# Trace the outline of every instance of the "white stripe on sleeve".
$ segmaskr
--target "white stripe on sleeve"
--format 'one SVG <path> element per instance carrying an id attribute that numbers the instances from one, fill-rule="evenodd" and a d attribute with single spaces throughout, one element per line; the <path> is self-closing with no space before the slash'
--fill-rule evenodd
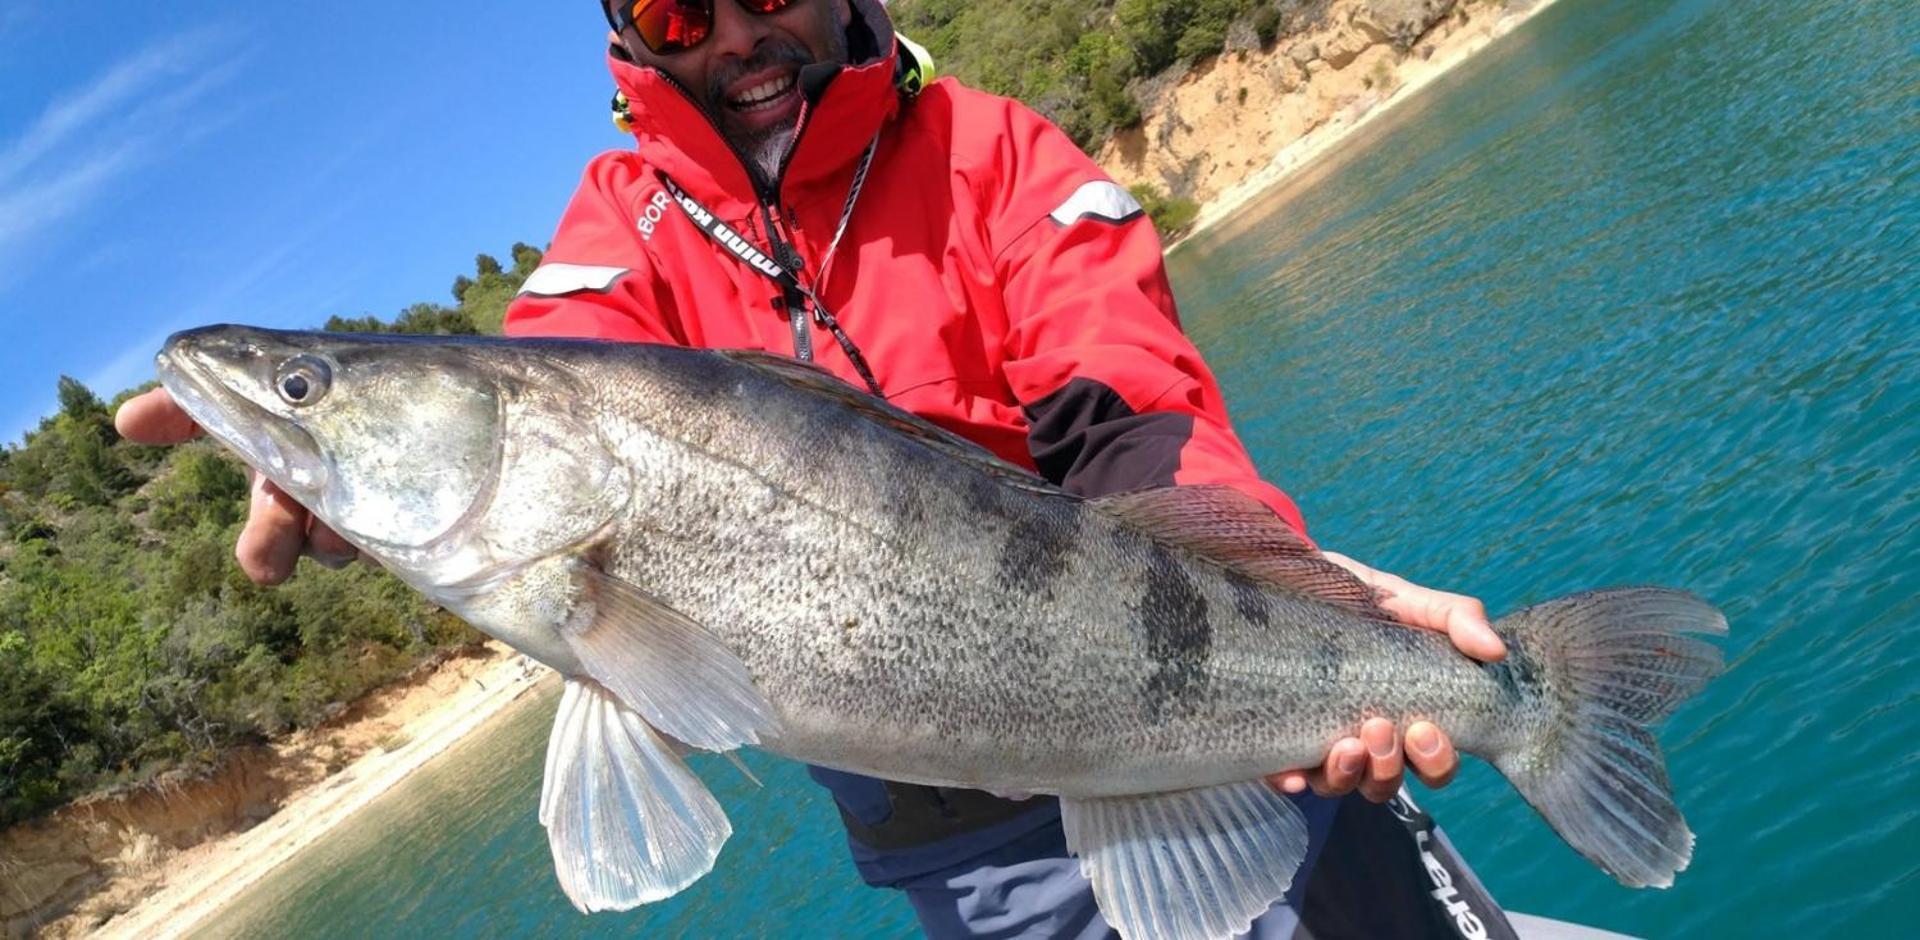
<path id="1" fill-rule="evenodd" d="M 526 278 L 519 293 L 553 297 L 584 291 L 605 292 L 630 269 L 620 267 L 547 263 L 540 266 Z"/>
<path id="2" fill-rule="evenodd" d="M 1111 180 L 1097 180 L 1084 183 L 1064 202 L 1049 214 L 1060 225 L 1069 225 L 1084 217 L 1092 217 L 1114 223 L 1124 222 L 1142 212 L 1142 207 L 1130 193 Z"/>

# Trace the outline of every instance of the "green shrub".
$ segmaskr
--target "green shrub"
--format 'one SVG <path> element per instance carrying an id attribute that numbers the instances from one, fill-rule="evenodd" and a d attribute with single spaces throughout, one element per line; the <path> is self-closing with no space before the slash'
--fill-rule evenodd
<path id="1" fill-rule="evenodd" d="M 1140 204 L 1162 237 L 1169 240 L 1179 237 L 1190 227 L 1197 217 L 1200 205 L 1194 200 L 1186 197 L 1169 197 L 1159 187 L 1146 183 L 1140 183 L 1130 188 L 1130 192 Z"/>
<path id="2" fill-rule="evenodd" d="M 1281 10 L 1269 0 L 1256 11 L 1252 24 L 1256 37 L 1263 49 L 1272 47 L 1279 35 L 1283 21 Z"/>
<path id="3" fill-rule="evenodd" d="M 1115 130 L 1138 125 L 1141 113 L 1125 90 L 1136 79 L 1152 77 L 1171 66 L 1217 54 L 1222 49 L 1229 25 L 1253 8 L 1255 0 L 1097 0 L 1079 5 L 1023 0 L 901 0 L 888 11 L 900 31 L 927 45 L 941 73 L 954 75 L 979 88 L 1022 100 L 1057 123 L 1084 149 L 1094 150 Z"/>
<path id="4" fill-rule="evenodd" d="M 322 720 L 371 688 L 405 674 L 436 651 L 473 643 L 478 634 L 383 571 L 365 564 L 334 572 L 308 564 L 288 586 L 266 590 L 246 580 L 231 555 L 249 494 L 243 467 L 208 441 L 165 449 L 131 444 L 113 433 L 110 408 L 76 380 L 60 380 L 60 409 L 17 444 L 0 448 L 0 719 L 0 827 L 34 816 L 93 789 L 146 779 L 169 768 L 212 760 L 224 749 Z M 538 249 L 516 244 L 511 269 L 483 256 L 461 308 L 416 304 L 390 320 L 332 318 L 329 327 L 381 332 L 473 333 L 479 315 L 496 326 L 507 302 L 542 258 Z"/>

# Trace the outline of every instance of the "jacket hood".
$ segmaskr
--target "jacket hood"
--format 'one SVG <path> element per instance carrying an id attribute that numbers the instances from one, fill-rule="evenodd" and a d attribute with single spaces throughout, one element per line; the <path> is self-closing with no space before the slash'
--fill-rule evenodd
<path id="1" fill-rule="evenodd" d="M 849 64 L 837 66 L 808 66 L 798 78 L 804 101 L 798 120 L 798 132 L 779 181 L 783 200 L 848 172 L 883 124 L 897 112 L 900 97 L 895 82 L 899 59 L 892 23 L 878 0 L 852 0 L 853 18 L 848 27 Z M 728 202 L 758 203 L 753 178 L 740 155 L 722 137 L 715 122 L 677 81 L 657 68 L 633 63 L 616 47 L 609 50 L 608 63 L 616 84 L 628 100 L 633 132 L 643 157 L 716 211 L 732 215 Z"/>

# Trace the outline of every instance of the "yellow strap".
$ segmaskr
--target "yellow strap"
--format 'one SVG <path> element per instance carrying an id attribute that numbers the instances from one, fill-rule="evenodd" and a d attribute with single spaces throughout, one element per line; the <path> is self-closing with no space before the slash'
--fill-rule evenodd
<path id="1" fill-rule="evenodd" d="M 899 81 L 900 90 L 909 95 L 916 94 L 936 77 L 933 59 L 927 49 L 909 38 L 902 33 L 896 32 L 895 36 L 906 64 L 902 70 Z"/>

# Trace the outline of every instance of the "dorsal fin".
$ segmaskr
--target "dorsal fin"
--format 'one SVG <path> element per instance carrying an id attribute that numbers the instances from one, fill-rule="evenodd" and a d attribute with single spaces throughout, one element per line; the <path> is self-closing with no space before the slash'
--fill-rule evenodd
<path id="1" fill-rule="evenodd" d="M 759 370 L 792 387 L 827 399 L 917 441 L 950 458 L 977 468 L 1021 488 L 1066 498 L 1074 498 L 1032 472 L 1001 459 L 982 447 L 926 420 L 852 386 L 821 366 L 777 354 L 756 350 L 710 350 L 714 354 Z"/>
<path id="2" fill-rule="evenodd" d="M 1163 540 L 1179 546 L 1261 584 L 1307 596 L 1381 621 L 1395 620 L 1379 606 L 1374 590 L 1352 573 L 1329 560 L 1262 502 L 1227 485 L 1208 484 L 1148 489 L 1090 500 L 1092 506 L 1121 518 Z"/>

